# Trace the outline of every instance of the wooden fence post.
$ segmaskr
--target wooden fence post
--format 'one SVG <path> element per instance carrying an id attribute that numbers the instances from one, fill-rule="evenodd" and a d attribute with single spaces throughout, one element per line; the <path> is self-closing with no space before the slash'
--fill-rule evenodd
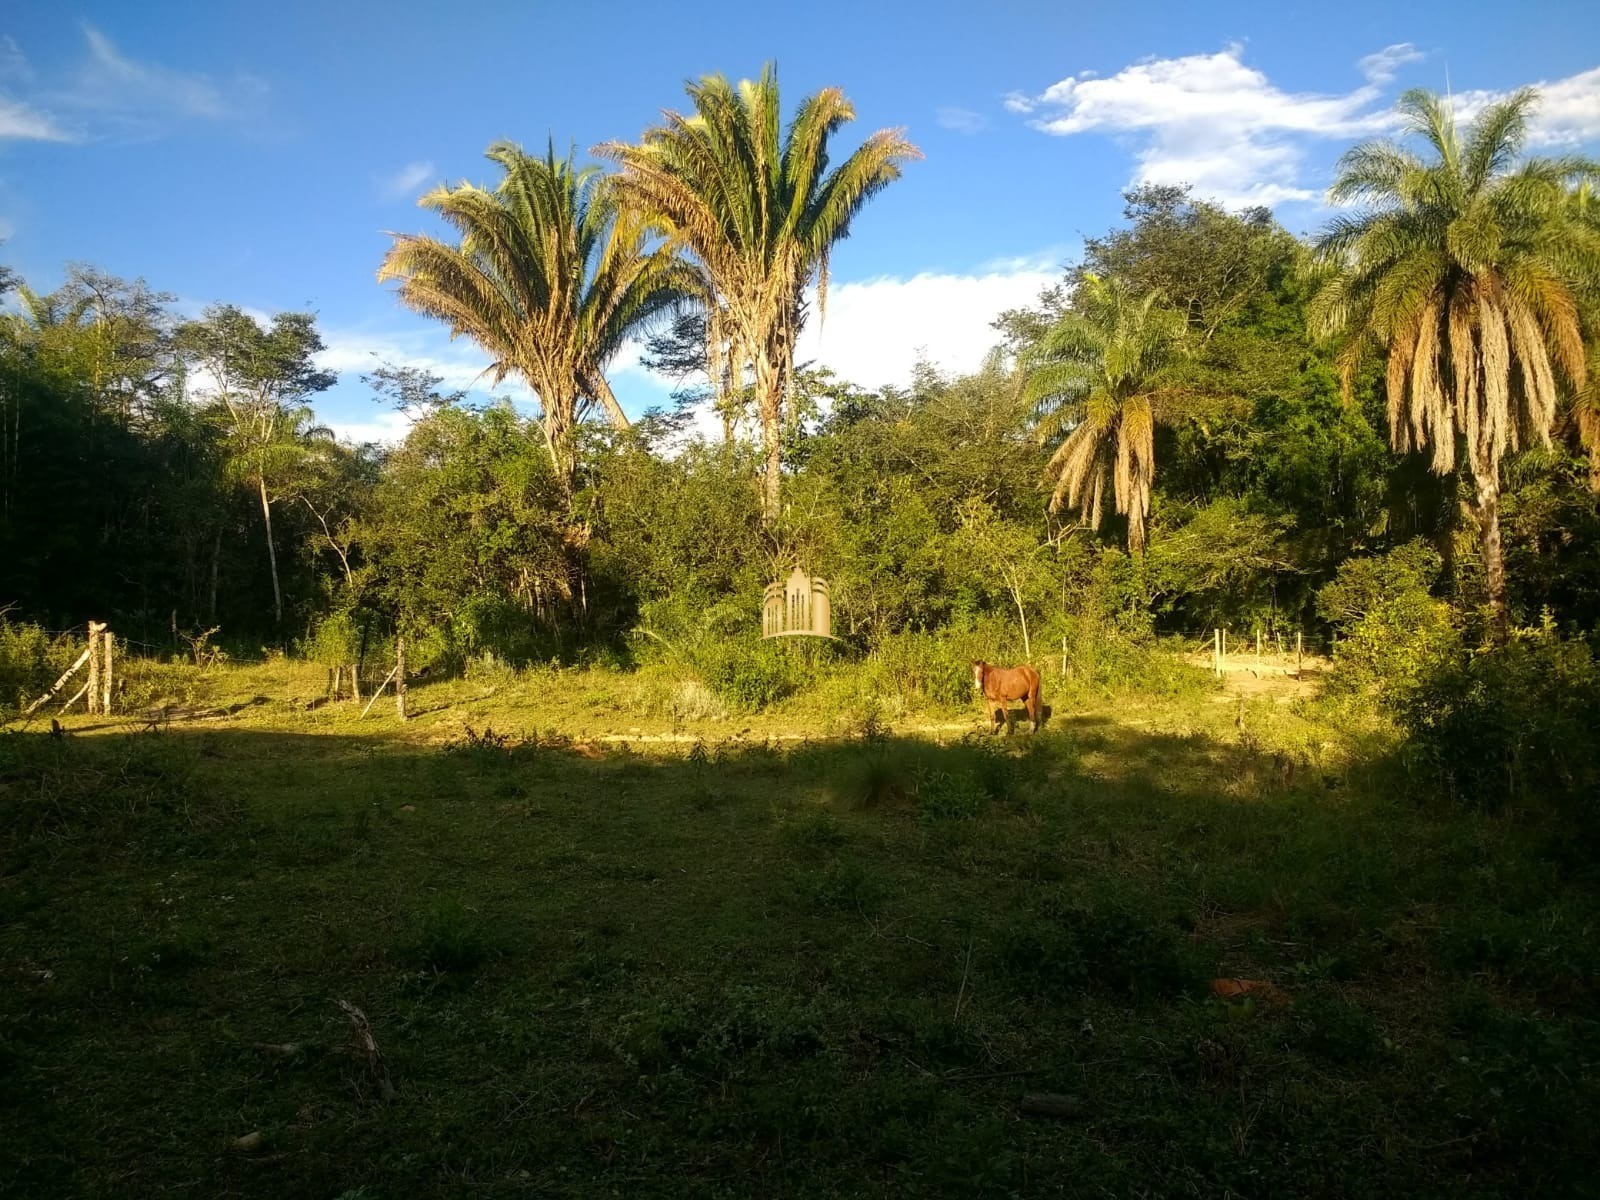
<path id="1" fill-rule="evenodd" d="M 101 648 L 102 634 L 106 627 L 104 623 L 91 620 L 88 623 L 88 645 L 89 651 L 87 697 L 87 712 L 92 715 L 100 712 L 102 663 Z"/>
<path id="2" fill-rule="evenodd" d="M 1220 628 L 1214 628 L 1213 635 L 1213 664 L 1214 674 L 1220 679 L 1222 675 Z"/>
<path id="3" fill-rule="evenodd" d="M 1303 679 L 1302 640 L 1302 632 L 1297 630 L 1296 637 L 1296 658 L 1297 662 L 1296 679 Z"/>
<path id="4" fill-rule="evenodd" d="M 396 708 L 399 718 L 403 721 L 407 719 L 406 702 L 406 674 L 404 641 L 403 636 L 397 634 L 396 643 L 397 658 L 396 675 Z"/>
<path id="5" fill-rule="evenodd" d="M 110 714 L 112 705 L 113 685 L 113 671 L 115 635 L 106 630 L 102 634 L 102 643 L 104 662 L 101 684 L 101 705 L 100 710 L 102 714 Z"/>

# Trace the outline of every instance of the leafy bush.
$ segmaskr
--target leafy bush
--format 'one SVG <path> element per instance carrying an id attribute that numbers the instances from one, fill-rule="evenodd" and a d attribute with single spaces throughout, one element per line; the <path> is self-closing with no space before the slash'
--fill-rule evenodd
<path id="1" fill-rule="evenodd" d="M 970 655 L 965 655 L 952 638 L 921 631 L 909 631 L 885 636 L 876 643 L 861 670 L 872 691 L 878 695 L 896 694 L 947 707 L 958 707 L 970 702 L 971 695 Z"/>
<path id="2" fill-rule="evenodd" d="M 65 636 L 53 638 L 37 624 L 10 622 L 0 618 L 0 713 L 25 707 L 53 683 L 82 652 L 84 642 Z"/>
<path id="3" fill-rule="evenodd" d="M 1354 1064 L 1369 1061 L 1383 1049 L 1383 1032 L 1374 1019 L 1363 1011 L 1331 995 L 1312 992 L 1296 1000 L 1293 1025 L 1296 1043 L 1330 1062 Z"/>
<path id="4" fill-rule="evenodd" d="M 1460 653 L 1461 639 L 1452 609 L 1429 593 L 1442 565 L 1438 553 L 1424 541 L 1413 541 L 1384 555 L 1350 560 L 1341 565 L 1333 580 L 1318 591 L 1317 612 L 1344 636 L 1337 649 L 1333 684 L 1336 691 L 1353 692 L 1374 690 L 1398 705 L 1449 658 Z"/>
<path id="5" fill-rule="evenodd" d="M 1007 800 L 1014 793 L 1017 762 L 988 739 L 947 747 L 933 746 L 919 740 L 867 739 L 837 766 L 832 788 L 838 797 L 851 807 L 868 808 L 909 801 L 915 803 L 923 820 L 968 820 L 978 816 L 989 803 Z"/>
<path id="6" fill-rule="evenodd" d="M 729 707 L 748 712 L 760 711 L 800 689 L 803 677 L 798 658 L 789 647 L 756 640 L 706 640 L 696 651 L 692 660 L 707 686 Z"/>
<path id="7" fill-rule="evenodd" d="M 1548 625 L 1540 630 L 1518 630 L 1505 646 L 1452 655 L 1396 700 L 1397 717 L 1409 735 L 1408 756 L 1429 783 L 1437 783 L 1455 803 L 1481 809 L 1543 809 L 1569 817 L 1591 835 L 1600 830 L 1595 796 L 1600 793 L 1600 666 L 1585 641 L 1562 638 Z"/>
<path id="8" fill-rule="evenodd" d="M 361 652 L 361 628 L 351 612 L 334 612 L 318 622 L 302 649 L 304 656 L 315 662 L 332 667 L 356 663 Z"/>
<path id="9" fill-rule="evenodd" d="M 479 595 L 468 600 L 455 615 L 452 625 L 455 638 L 464 654 L 471 656 L 489 656 L 518 668 L 556 657 L 559 648 L 552 634 L 540 626 L 528 609 L 501 596 Z"/>

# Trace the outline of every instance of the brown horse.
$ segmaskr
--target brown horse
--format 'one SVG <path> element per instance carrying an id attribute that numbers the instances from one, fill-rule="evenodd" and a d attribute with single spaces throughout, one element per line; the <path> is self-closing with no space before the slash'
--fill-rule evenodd
<path id="1" fill-rule="evenodd" d="M 980 660 L 973 660 L 972 667 L 974 688 L 987 702 L 992 726 L 997 728 L 1000 717 L 1004 717 L 1008 736 L 1014 729 L 1014 715 L 1009 706 L 1010 701 L 1023 699 L 1035 733 L 1039 730 L 1043 715 L 1041 680 L 1039 673 L 1035 668 L 1026 665 L 1008 668 L 995 667 Z"/>

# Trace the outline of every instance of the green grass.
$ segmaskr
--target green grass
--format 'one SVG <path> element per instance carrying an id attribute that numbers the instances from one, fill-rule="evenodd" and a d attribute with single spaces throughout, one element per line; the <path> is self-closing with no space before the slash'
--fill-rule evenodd
<path id="1" fill-rule="evenodd" d="M 1383 743 L 1281 705 L 1217 703 L 1203 692 L 1058 710 L 1043 734 L 1002 739 L 864 728 L 796 703 L 760 717 L 689 721 L 638 702 L 633 678 L 541 674 L 415 687 L 406 727 L 383 700 L 364 723 L 347 704 L 304 710 L 322 676 L 283 662 L 213 674 L 202 703 L 235 715 L 141 732 L 142 721 L 70 720 L 70 736 L 0 735 L 0 1193 L 19 1196 L 828 1195 L 1592 1195 L 1596 1150 L 1600 908 L 1593 874 L 1552 852 L 1541 832 L 1480 815 L 1450 815 L 1393 795 Z M 398 1092 L 385 1102 L 337 1000 L 365 1011 Z M 1293 1003 L 1219 1002 L 1206 985 L 1215 974 L 1272 980 Z M 1079 1095 L 1083 1114 L 1065 1123 L 1019 1115 L 1023 1092 Z M 629 744 L 574 740 L 604 731 Z"/>

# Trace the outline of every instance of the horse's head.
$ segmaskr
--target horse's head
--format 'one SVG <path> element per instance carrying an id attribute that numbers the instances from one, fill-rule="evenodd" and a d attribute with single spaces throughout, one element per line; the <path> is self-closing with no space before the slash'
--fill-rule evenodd
<path id="1" fill-rule="evenodd" d="M 971 665 L 974 690 L 981 693 L 983 689 L 983 682 L 984 674 L 987 668 L 987 664 L 981 660 L 972 660 Z"/>

